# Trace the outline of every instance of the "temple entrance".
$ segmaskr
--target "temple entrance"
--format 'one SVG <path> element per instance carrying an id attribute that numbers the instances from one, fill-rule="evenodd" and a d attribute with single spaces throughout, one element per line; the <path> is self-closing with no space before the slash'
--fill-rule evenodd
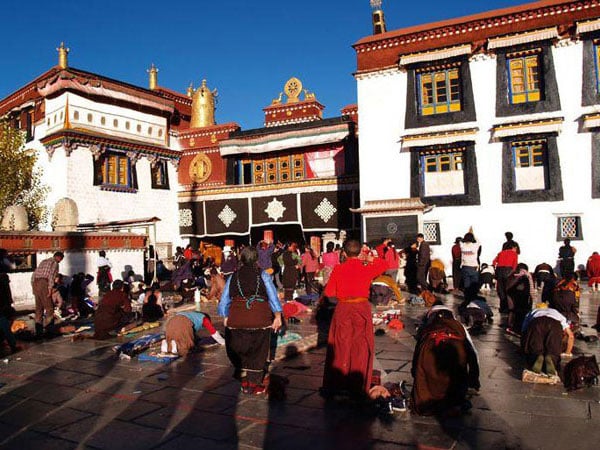
<path id="1" fill-rule="evenodd" d="M 283 243 L 291 242 L 295 242 L 301 245 L 304 243 L 305 239 L 302 227 L 298 224 L 268 224 L 270 225 L 258 226 L 252 226 L 250 234 L 250 244 L 255 245 L 263 239 L 265 229 L 266 230 L 273 230 L 273 238 L 274 242 L 279 241 Z"/>

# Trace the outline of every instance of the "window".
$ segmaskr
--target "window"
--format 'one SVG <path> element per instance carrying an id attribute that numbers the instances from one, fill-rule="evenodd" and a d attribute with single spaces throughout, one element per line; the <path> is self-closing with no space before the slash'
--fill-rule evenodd
<path id="1" fill-rule="evenodd" d="M 531 102 L 536 102 L 541 100 L 540 63 L 540 56 L 541 48 L 520 53 L 507 54 L 507 64 L 509 87 L 509 98 L 511 104 L 517 104 Z"/>
<path id="2" fill-rule="evenodd" d="M 422 151 L 420 155 L 420 169 L 422 181 L 423 195 L 427 197 L 442 195 L 454 195 L 465 194 L 465 187 L 463 170 L 464 148 L 459 147 L 441 150 Z"/>
<path id="3" fill-rule="evenodd" d="M 105 125 L 106 123 L 106 119 L 103 115 L 101 118 L 101 125 Z"/>
<path id="4" fill-rule="evenodd" d="M 130 123 L 131 122 L 127 121 L 125 123 L 125 129 L 128 130 L 130 129 Z"/>
<path id="5" fill-rule="evenodd" d="M 417 77 L 419 90 L 419 108 L 421 115 L 429 115 L 460 111 L 461 110 L 460 93 L 460 86 L 459 67 L 438 70 L 418 73 Z"/>
<path id="6" fill-rule="evenodd" d="M 73 115 L 73 119 L 75 120 L 79 120 L 79 111 L 74 111 Z"/>
<path id="7" fill-rule="evenodd" d="M 512 150 L 513 166 L 515 174 L 515 186 L 516 190 L 538 190 L 547 188 L 547 177 L 546 172 L 547 162 L 547 144 L 546 140 L 530 140 L 528 141 L 517 141 L 512 143 Z"/>
<path id="8" fill-rule="evenodd" d="M 436 245 L 441 245 L 440 232 L 440 226 L 438 222 L 424 222 L 423 226 L 423 230 L 424 240 L 429 243 Z"/>
<path id="9" fill-rule="evenodd" d="M 452 153 L 427 156 L 424 157 L 425 164 L 424 162 L 426 172 L 444 172 L 462 170 L 462 166 L 463 162 L 462 152 L 458 153 Z"/>
<path id="10" fill-rule="evenodd" d="M 97 167 L 96 178 L 98 182 L 96 183 L 105 186 L 124 188 L 135 188 L 135 178 L 133 172 L 131 163 L 128 157 L 123 154 L 109 153 L 104 156 Z"/>
<path id="11" fill-rule="evenodd" d="M 287 155 L 274 158 L 251 160 L 253 161 L 240 161 L 238 164 L 238 184 L 254 184 L 279 183 L 305 179 L 304 163 L 304 159 L 303 155 Z"/>
<path id="12" fill-rule="evenodd" d="M 88 113 L 87 116 L 87 120 L 90 124 L 93 120 L 93 115 L 90 113 Z"/>
<path id="13" fill-rule="evenodd" d="M 577 240 L 583 239 L 581 224 L 581 220 L 580 216 L 562 216 L 558 218 L 558 227 L 557 240 L 561 241 L 567 238 Z"/>
<path id="14" fill-rule="evenodd" d="M 113 127 L 117 128 L 119 124 L 117 119 L 114 119 L 113 122 Z"/>
<path id="15" fill-rule="evenodd" d="M 154 189 L 169 189 L 168 170 L 167 161 L 161 160 L 156 163 L 154 167 L 151 167 L 152 187 Z"/>

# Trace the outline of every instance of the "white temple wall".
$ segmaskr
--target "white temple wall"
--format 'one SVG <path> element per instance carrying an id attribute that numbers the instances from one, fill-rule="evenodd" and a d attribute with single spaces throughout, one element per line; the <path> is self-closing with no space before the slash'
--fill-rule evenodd
<path id="1" fill-rule="evenodd" d="M 144 256 L 142 250 L 114 250 L 106 249 L 107 258 L 111 261 L 113 267 L 111 271 L 114 279 L 123 279 L 129 270 L 133 270 L 137 274 L 143 278 L 144 270 Z M 64 250 L 65 257 L 59 266 L 59 272 L 69 278 L 79 272 L 90 274 L 96 279 L 98 251 L 72 251 Z M 9 273 L 11 291 L 16 309 L 34 308 L 35 304 L 31 286 L 31 280 L 32 272 Z M 38 265 L 44 259 L 52 257 L 54 252 L 37 252 Z M 91 296 L 97 296 L 98 290 L 95 279 L 88 287 Z"/>
<path id="2" fill-rule="evenodd" d="M 381 75 L 358 77 L 358 101 L 360 111 L 359 116 L 359 167 L 361 179 L 361 203 L 370 200 L 405 198 L 410 196 L 410 162 L 408 155 L 400 154 L 400 137 L 404 121 L 406 90 L 406 73 L 396 70 L 385 72 Z M 362 111 L 367 111 L 363 116 Z"/>
<path id="3" fill-rule="evenodd" d="M 600 220 L 600 200 L 591 198 L 591 133 L 580 129 L 580 118 L 587 110 L 581 106 L 582 76 L 582 44 L 578 42 L 552 48 L 561 105 L 561 110 L 554 115 L 565 117 L 557 140 L 564 200 L 544 202 L 502 203 L 502 142 L 492 140 L 492 128 L 500 122 L 495 113 L 496 67 L 497 61 L 493 55 L 477 56 L 470 63 L 478 131 L 475 139 L 480 205 L 436 207 L 423 215 L 423 222 L 440 222 L 441 245 L 433 245 L 434 257 L 441 257 L 450 273 L 451 265 L 450 249 L 456 236 L 464 236 L 471 226 L 483 246 L 481 261 L 491 263 L 504 241 L 504 232 L 511 231 L 522 250 L 520 261 L 527 263 L 531 270 L 543 260 L 555 266 L 559 247 L 563 243 L 557 240 L 557 222 L 560 215 L 576 215 L 581 217 L 583 240 L 573 240 L 572 244 L 577 248 L 576 265 L 584 265 L 592 251 L 600 251 L 600 238 L 595 231 Z M 399 71 L 392 74 L 388 71 L 383 75 L 357 75 L 359 118 L 361 205 L 366 201 L 410 197 L 410 167 L 409 152 L 400 152 L 400 137 L 404 132 L 407 75 Z"/>

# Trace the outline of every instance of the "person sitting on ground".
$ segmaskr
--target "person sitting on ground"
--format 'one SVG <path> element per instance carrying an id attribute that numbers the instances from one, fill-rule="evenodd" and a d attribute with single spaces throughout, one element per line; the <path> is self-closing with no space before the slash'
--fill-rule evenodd
<path id="1" fill-rule="evenodd" d="M 115 280 L 112 285 L 112 289 L 106 293 L 100 302 L 95 314 L 94 323 L 95 332 L 94 339 L 110 339 L 111 333 L 122 327 L 130 322 L 134 319 L 132 312 L 131 304 L 128 296 L 123 290 L 123 282 L 120 280 Z"/>
<path id="2" fill-rule="evenodd" d="M 159 287 L 158 282 L 152 285 L 149 293 L 145 296 L 142 308 L 142 317 L 145 322 L 156 322 L 164 316 L 164 312 L 162 302 L 162 294 Z"/>
<path id="3" fill-rule="evenodd" d="M 557 283 L 552 293 L 549 304 L 551 308 L 555 309 L 564 316 L 571 325 L 572 329 L 577 330 L 579 326 L 579 303 L 580 293 L 579 286 L 576 281 L 573 273 L 569 273 Z"/>
<path id="4" fill-rule="evenodd" d="M 558 376 L 560 360 L 563 349 L 563 336 L 566 336 L 567 340 L 565 355 L 570 357 L 574 343 L 574 337 L 566 318 L 555 309 L 547 307 L 545 303 L 539 303 L 525 318 L 522 329 L 521 348 L 526 357 L 527 365 L 535 373 L 543 372 L 551 376 Z"/>
<path id="5" fill-rule="evenodd" d="M 210 290 L 208 294 L 208 300 L 215 300 L 219 301 L 221 297 L 223 291 L 225 287 L 225 278 L 221 272 L 219 271 L 217 267 L 213 265 L 209 270 L 210 282 Z"/>
<path id="6" fill-rule="evenodd" d="M 172 353 L 184 357 L 194 348 L 197 335 L 201 330 L 206 330 L 217 343 L 221 345 L 225 345 L 225 341 L 218 331 L 214 328 L 209 315 L 204 313 L 191 311 L 179 312 L 169 317 L 165 325 L 165 338 L 161 344 L 161 351 L 164 353 Z"/>
<path id="7" fill-rule="evenodd" d="M 438 304 L 431 308 L 423 326 L 419 328 L 417 336 L 417 343 L 414 351 L 411 371 L 414 381 L 411 397 L 411 407 L 414 412 L 421 415 L 455 414 L 465 411 L 472 406 L 466 398 L 469 387 L 478 390 L 480 386 L 478 357 L 468 332 L 455 318 L 451 310 L 442 305 Z"/>
<path id="8" fill-rule="evenodd" d="M 64 276 L 59 273 L 54 279 L 54 283 L 51 289 L 50 295 L 52 299 L 54 306 L 54 315 L 57 320 L 61 321 L 66 310 L 66 301 L 68 294 L 68 290 L 64 283 Z"/>

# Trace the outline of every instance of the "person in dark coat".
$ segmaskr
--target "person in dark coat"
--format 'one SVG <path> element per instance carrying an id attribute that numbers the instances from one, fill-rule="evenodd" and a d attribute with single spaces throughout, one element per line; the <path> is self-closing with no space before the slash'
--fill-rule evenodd
<path id="1" fill-rule="evenodd" d="M 418 284 L 417 277 L 418 269 L 417 260 L 418 256 L 417 245 L 418 244 L 414 243 L 403 249 L 406 256 L 406 262 L 404 270 L 405 280 L 406 286 L 409 293 L 414 294 L 418 294 Z"/>
<path id="2" fill-rule="evenodd" d="M 130 299 L 123 289 L 123 282 L 120 280 L 115 280 L 112 285 L 112 289 L 106 293 L 100 302 L 94 317 L 95 339 L 109 339 L 111 336 L 110 332 L 112 332 L 132 321 L 133 317 Z"/>
<path id="3" fill-rule="evenodd" d="M 297 244 L 293 242 L 288 245 L 288 246 L 278 258 L 279 265 L 282 267 L 282 282 L 284 290 L 284 300 L 287 301 L 293 300 L 293 294 L 299 278 L 299 270 L 302 264 L 301 258 L 297 251 Z"/>
<path id="4" fill-rule="evenodd" d="M 413 412 L 422 415 L 437 415 L 465 411 L 471 406 L 466 397 L 469 387 L 478 390 L 480 386 L 478 357 L 467 330 L 455 319 L 452 311 L 442 305 L 437 305 L 432 307 L 427 314 L 423 325 L 418 331 L 411 372 L 414 379 L 413 389 L 411 395 Z"/>
<path id="5" fill-rule="evenodd" d="M 431 261 L 431 250 L 429 244 L 425 241 L 424 236 L 421 232 L 417 236 L 417 246 L 418 251 L 417 258 L 417 281 L 419 285 L 421 290 L 429 290 L 429 285 L 427 281 L 427 277 Z"/>
<path id="6" fill-rule="evenodd" d="M 5 249 L 0 249 L 0 330 L 10 347 L 11 353 L 15 353 L 18 350 L 15 337 L 11 330 L 11 326 L 16 314 L 13 304 L 12 294 L 10 286 L 10 280 L 8 276 L 8 272 L 15 267 L 10 259 L 8 253 Z"/>

